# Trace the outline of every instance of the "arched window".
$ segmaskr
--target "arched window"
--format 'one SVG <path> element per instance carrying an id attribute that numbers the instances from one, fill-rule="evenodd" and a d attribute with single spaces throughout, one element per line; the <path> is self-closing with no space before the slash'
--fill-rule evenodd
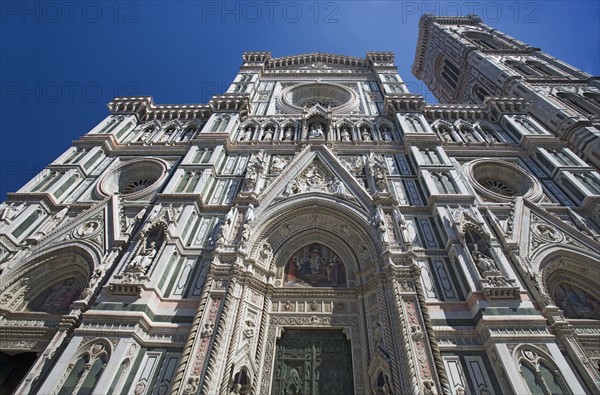
<path id="1" fill-rule="evenodd" d="M 575 178 L 576 178 L 583 184 L 594 194 L 600 195 L 600 182 L 594 177 L 588 174 L 584 174 L 578 173 L 580 174 L 575 174 Z"/>
<path id="2" fill-rule="evenodd" d="M 583 95 L 584 98 L 594 105 L 599 107 L 600 109 L 600 94 L 595 92 L 584 92 Z"/>
<path id="3" fill-rule="evenodd" d="M 559 370 L 550 357 L 540 350 L 531 346 L 518 347 L 514 354 L 522 376 L 531 393 L 537 395 L 565 395 L 571 393 Z"/>
<path id="4" fill-rule="evenodd" d="M 452 179 L 448 173 L 431 173 L 433 179 L 437 189 L 440 194 L 451 194 L 458 193 Z"/>
<path id="5" fill-rule="evenodd" d="M 471 41 L 483 49 L 502 49 L 509 48 L 507 44 L 498 38 L 486 33 L 470 31 L 463 33 L 463 36 Z"/>
<path id="6" fill-rule="evenodd" d="M 567 154 L 561 150 L 552 150 L 550 152 L 556 161 L 558 161 L 561 166 L 575 166 L 576 164 L 572 158 Z"/>
<path id="7" fill-rule="evenodd" d="M 73 394 L 82 395 L 92 394 L 94 389 L 108 362 L 110 349 L 108 345 L 102 342 L 95 342 L 85 347 L 83 352 L 79 353 L 75 362 L 69 365 L 70 370 L 67 377 L 57 395 L 69 395 Z"/>
<path id="8" fill-rule="evenodd" d="M 496 131 L 490 127 L 485 125 L 479 125 L 478 128 L 480 133 L 488 142 L 492 143 L 496 143 L 500 142 L 500 140 L 497 136 Z"/>
<path id="9" fill-rule="evenodd" d="M 526 119 L 522 118 L 517 118 L 516 117 L 515 122 L 523 126 L 529 133 L 536 134 L 543 134 L 543 131 L 539 130 L 537 126 L 536 126 L 530 121 Z"/>
<path id="10" fill-rule="evenodd" d="M 231 118 L 227 115 L 223 115 L 221 116 L 220 116 L 216 119 L 211 127 L 210 132 L 224 132 Z"/>
<path id="11" fill-rule="evenodd" d="M 510 66 L 514 69 L 520 74 L 525 77 L 540 77 L 543 75 L 538 72 L 525 63 L 518 61 L 513 60 L 509 60 L 505 62 L 505 63 Z"/>
<path id="12" fill-rule="evenodd" d="M 420 118 L 416 116 L 411 115 L 407 115 L 405 118 L 411 127 L 412 130 L 408 131 L 410 132 L 414 132 L 421 133 L 425 132 L 425 130 L 422 123 Z"/>
<path id="13" fill-rule="evenodd" d="M 451 62 L 447 59 L 444 59 L 443 64 L 442 71 L 441 75 L 449 86 L 453 89 L 455 89 L 457 85 L 460 73 L 459 69 Z"/>
<path id="14" fill-rule="evenodd" d="M 231 118 L 230 116 L 226 115 L 221 118 L 221 123 L 218 128 L 217 131 L 218 132 L 224 132 Z"/>
<path id="15" fill-rule="evenodd" d="M 475 85 L 473 88 L 473 97 L 475 97 L 479 102 L 483 103 L 485 97 L 490 96 L 490 93 L 484 88 L 479 85 Z"/>
<path id="16" fill-rule="evenodd" d="M 589 102 L 584 98 L 580 96 L 573 93 L 567 92 L 559 92 L 555 95 L 570 105 L 570 106 L 588 116 L 596 116 L 600 115 L 600 107 L 596 106 L 596 105 Z"/>
<path id="17" fill-rule="evenodd" d="M 528 61 L 524 62 L 530 67 L 535 70 L 539 73 L 546 76 L 553 77 L 560 77 L 564 75 L 559 72 L 559 71 L 548 65 L 544 63 L 537 61 Z"/>

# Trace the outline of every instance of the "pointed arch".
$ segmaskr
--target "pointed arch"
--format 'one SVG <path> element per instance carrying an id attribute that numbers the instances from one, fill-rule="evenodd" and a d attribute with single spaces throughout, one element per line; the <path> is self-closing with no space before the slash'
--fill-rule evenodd
<path id="1" fill-rule="evenodd" d="M 73 301 L 77 300 L 90 281 L 91 275 L 100 259 L 94 248 L 79 242 L 49 249 L 32 259 L 24 261 L 10 271 L 5 274 L 0 290 L 0 308 L 15 311 L 39 311 L 54 314 L 63 314 L 69 311 L 69 307 Z"/>
<path id="2" fill-rule="evenodd" d="M 65 379 L 61 380 L 60 389 L 57 388 L 57 395 L 66 395 L 75 393 L 88 394 L 92 393 L 104 370 L 112 353 L 112 344 L 107 339 L 99 338 L 91 341 L 80 347 L 69 365 L 69 369 L 65 373 Z"/>

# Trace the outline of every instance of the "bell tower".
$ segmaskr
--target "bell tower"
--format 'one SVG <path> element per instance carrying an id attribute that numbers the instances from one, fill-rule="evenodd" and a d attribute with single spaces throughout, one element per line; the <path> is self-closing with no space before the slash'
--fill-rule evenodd
<path id="1" fill-rule="evenodd" d="M 444 103 L 460 103 L 483 104 L 487 97 L 506 97 L 521 98 L 529 102 L 528 111 L 532 117 L 561 139 L 570 143 L 572 149 L 583 156 L 588 162 L 597 166 L 600 164 L 600 85 L 597 78 L 553 57 L 537 48 L 528 45 L 484 24 L 478 16 L 452 17 L 439 17 L 425 14 L 420 21 L 420 34 L 412 70 L 416 77 L 422 79 L 437 98 Z"/>

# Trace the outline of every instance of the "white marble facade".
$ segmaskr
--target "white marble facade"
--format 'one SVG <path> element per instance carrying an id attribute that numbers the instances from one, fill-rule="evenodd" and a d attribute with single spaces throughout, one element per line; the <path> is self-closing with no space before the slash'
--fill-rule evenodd
<path id="1" fill-rule="evenodd" d="M 431 104 L 406 90 L 389 52 L 367 52 L 365 59 L 320 53 L 274 58 L 267 52 L 245 52 L 239 73 L 227 91 L 199 105 L 155 105 L 150 97 L 121 97 L 109 102 L 110 115 L 0 206 L 0 372 L 0 389 L 21 394 L 290 394 L 591 394 L 600 392 L 600 130 L 600 93 L 598 79 L 481 23 L 479 17 L 422 17 L 413 71 L 443 103 Z M 310 370 L 284 348 L 301 340 L 315 349 Z M 334 353 L 319 339 L 327 334 L 330 343 L 347 351 Z"/>

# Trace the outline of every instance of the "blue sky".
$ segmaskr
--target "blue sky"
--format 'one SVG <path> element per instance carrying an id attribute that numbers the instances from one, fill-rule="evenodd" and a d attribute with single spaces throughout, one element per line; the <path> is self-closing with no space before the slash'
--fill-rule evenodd
<path id="1" fill-rule="evenodd" d="M 1 0 L 0 6 L 0 200 L 19 188 L 70 146 L 72 140 L 76 140 L 108 115 L 106 104 L 115 96 L 153 96 L 155 103 L 206 103 L 213 94 L 223 92 L 238 71 L 243 51 L 271 51 L 274 57 L 319 51 L 363 57 L 367 51 L 394 51 L 400 75 L 413 93 L 420 93 L 432 100 L 423 84 L 412 76 L 410 69 L 414 57 L 420 14 L 427 12 L 443 15 L 478 13 L 487 24 L 511 35 L 593 75 L 600 75 L 600 1 L 501 1 L 284 1 L 170 1 L 29 1 L 25 2 Z"/>

